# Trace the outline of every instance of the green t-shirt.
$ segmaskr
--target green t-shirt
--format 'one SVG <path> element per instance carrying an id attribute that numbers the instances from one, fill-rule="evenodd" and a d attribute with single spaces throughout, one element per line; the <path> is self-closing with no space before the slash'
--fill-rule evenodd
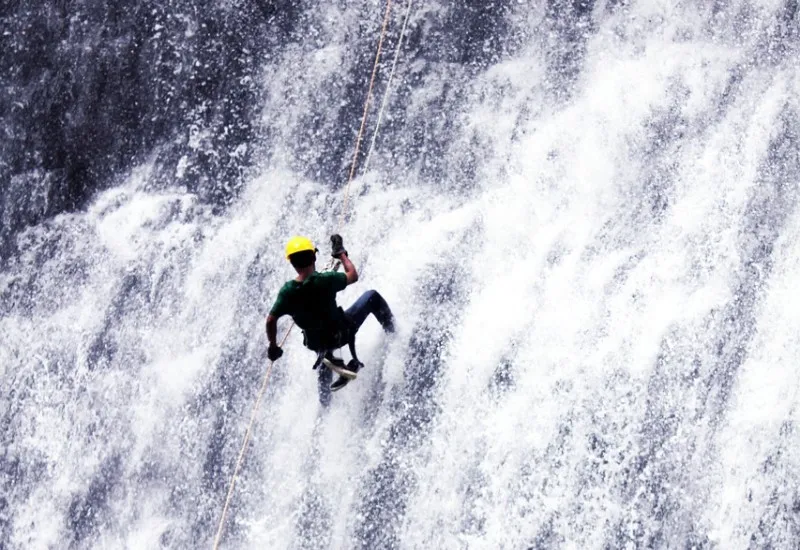
<path id="1" fill-rule="evenodd" d="M 291 280 L 283 285 L 270 312 L 276 318 L 285 315 L 290 315 L 298 326 L 306 333 L 308 347 L 314 347 L 319 340 L 340 329 L 344 316 L 342 310 L 337 306 L 335 297 L 336 293 L 344 289 L 347 285 L 347 279 L 345 273 L 333 272 L 316 272 L 302 282 Z"/>

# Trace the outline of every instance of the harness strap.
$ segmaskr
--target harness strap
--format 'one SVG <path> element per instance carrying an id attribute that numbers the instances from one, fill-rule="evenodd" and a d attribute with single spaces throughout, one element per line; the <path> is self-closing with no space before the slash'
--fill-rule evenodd
<path id="1" fill-rule="evenodd" d="M 335 347 L 317 350 L 317 357 L 311 369 L 316 370 L 321 366 L 324 359 L 327 354 L 331 353 L 335 350 L 340 348 L 347 343 L 352 359 L 359 363 L 361 362 L 358 359 L 355 345 L 356 331 L 352 331 L 352 327 L 348 326 L 343 331 L 348 337 L 345 342 L 337 342 L 338 345 Z"/>
<path id="2" fill-rule="evenodd" d="M 328 351 L 326 350 L 316 352 L 318 353 L 317 358 L 312 368 L 313 370 L 317 370 L 322 364 L 323 360 Z"/>

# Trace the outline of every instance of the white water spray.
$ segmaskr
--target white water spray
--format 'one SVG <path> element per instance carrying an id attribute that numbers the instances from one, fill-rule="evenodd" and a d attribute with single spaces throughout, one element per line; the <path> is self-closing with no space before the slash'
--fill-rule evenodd
<path id="1" fill-rule="evenodd" d="M 514 52 L 467 78 L 461 66 L 408 54 L 398 70 L 399 100 L 388 107 L 387 129 L 367 173 L 352 184 L 352 218 L 342 233 L 363 280 L 339 296 L 345 306 L 370 287 L 381 291 L 399 319 L 399 334 L 389 342 L 371 320 L 358 336 L 365 371 L 322 411 L 317 400 L 313 357 L 294 334 L 272 378 L 234 498 L 222 548 L 418 548 L 795 547 L 800 539 L 797 392 L 796 280 L 800 269 L 800 218 L 798 214 L 800 74 L 786 6 L 779 2 L 735 2 L 719 10 L 667 2 L 614 3 L 597 1 L 588 18 L 592 27 L 549 38 L 542 35 L 546 10 L 520 5 L 505 16 Z M 10 548 L 194 548 L 210 544 L 246 419 L 266 363 L 263 318 L 281 283 L 292 275 L 280 252 L 290 234 L 309 234 L 323 247 L 337 215 L 337 193 L 299 175 L 291 143 L 311 108 L 337 95 L 331 81 L 346 78 L 348 33 L 357 33 L 359 10 L 317 12 L 320 44 L 292 50 L 266 70 L 264 124 L 274 130 L 276 144 L 261 170 L 226 214 L 216 214 L 183 190 L 152 192 L 146 165 L 78 213 L 58 216 L 20 235 L 21 252 L 0 275 L 6 313 L 0 321 L 5 434 L 12 434 L 1 463 L 10 481 L 2 510 Z M 411 155 L 403 128 L 423 121 L 428 132 L 450 132 Z M 430 6 L 414 10 L 409 30 L 423 33 L 449 10 Z M 560 76 L 551 59 L 575 40 L 577 74 Z M 436 162 L 465 180 L 430 179 Z"/>

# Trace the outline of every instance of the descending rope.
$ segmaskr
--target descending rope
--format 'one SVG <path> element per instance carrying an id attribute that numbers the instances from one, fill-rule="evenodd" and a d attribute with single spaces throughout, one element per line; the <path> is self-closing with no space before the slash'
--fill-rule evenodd
<path id="1" fill-rule="evenodd" d="M 275 361 L 270 361 L 252 410 L 250 419 L 230 482 L 213 545 L 213 550 L 218 550 L 226 518 L 236 483 L 244 458 L 254 422 L 267 386 L 272 369 Z M 350 183 L 354 177 L 356 165 L 364 130 L 375 78 L 379 64 L 383 43 L 388 25 L 391 7 L 391 0 L 387 0 L 387 3 L 368 91 L 364 106 L 364 112 L 355 147 L 351 169 L 345 189 L 345 193 L 339 227 L 344 222 L 348 204 L 348 196 Z M 294 322 L 292 322 L 279 345 L 282 347 L 294 326 Z"/>
<path id="2" fill-rule="evenodd" d="M 360 128 L 358 133 L 348 179 L 345 188 L 342 210 L 338 226 L 337 233 L 340 229 L 344 222 L 348 204 L 349 188 L 355 174 L 357 164 L 357 160 L 362 140 L 374 84 L 378 68 L 391 9 L 391 0 L 387 0 L 386 9 L 384 17 L 380 36 L 377 48 L 375 60 L 365 102 Z"/>
<path id="3" fill-rule="evenodd" d="M 408 0 L 404 20 L 395 50 L 394 58 L 381 105 L 379 111 L 374 131 L 364 164 L 362 174 L 367 171 L 380 127 L 385 109 L 387 105 L 393 79 L 400 52 L 411 10 L 412 0 Z"/>
<path id="4" fill-rule="evenodd" d="M 255 403 L 253 407 L 250 420 L 246 430 L 244 438 L 229 486 L 213 546 L 215 550 L 218 548 L 221 538 L 224 525 L 224 521 L 231 501 L 239 471 L 243 462 L 245 453 L 252 431 L 253 426 L 259 406 L 266 389 L 271 372 L 275 362 L 271 360 L 264 377 Z M 292 327 L 290 326 L 279 345 L 283 346 L 290 332 Z"/>

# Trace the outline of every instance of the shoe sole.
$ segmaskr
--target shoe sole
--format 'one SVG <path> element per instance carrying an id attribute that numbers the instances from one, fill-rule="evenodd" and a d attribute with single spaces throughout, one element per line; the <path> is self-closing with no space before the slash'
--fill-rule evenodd
<path id="1" fill-rule="evenodd" d="M 353 380 L 357 377 L 357 373 L 353 371 L 348 370 L 333 363 L 327 359 L 323 359 L 323 363 L 332 371 L 349 380 Z"/>
<path id="2" fill-rule="evenodd" d="M 331 391 L 335 392 L 343 388 L 349 384 L 350 380 L 345 378 L 343 382 L 339 384 L 338 385 L 335 381 L 330 387 Z"/>

